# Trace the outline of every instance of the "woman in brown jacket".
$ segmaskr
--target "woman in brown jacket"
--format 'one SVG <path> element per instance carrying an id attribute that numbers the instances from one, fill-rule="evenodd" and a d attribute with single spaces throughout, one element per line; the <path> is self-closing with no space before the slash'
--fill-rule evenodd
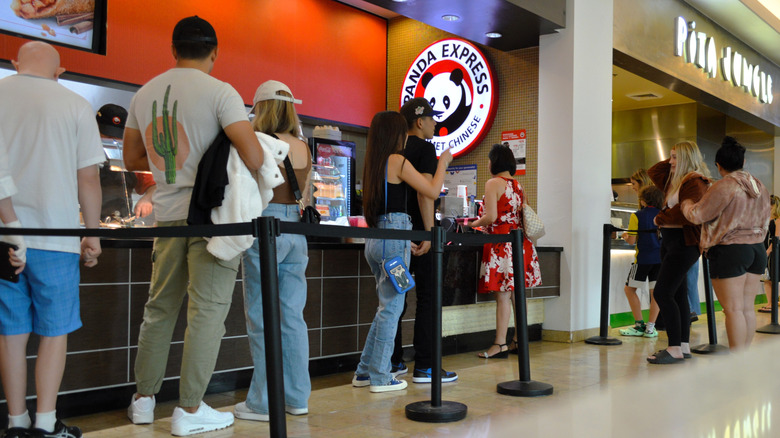
<path id="1" fill-rule="evenodd" d="M 655 353 L 647 358 L 648 362 L 655 364 L 679 363 L 690 356 L 690 310 L 687 298 L 686 273 L 699 257 L 700 225 L 694 225 L 683 216 L 679 204 L 684 200 L 699 201 L 709 186 L 709 173 L 695 142 L 685 141 L 672 146 L 669 159 L 659 162 L 648 170 L 648 174 L 655 185 L 665 193 L 665 205 L 654 221 L 662 233 L 661 248 L 661 264 L 655 288 L 654 295 L 666 326 L 668 341 L 668 347 Z"/>
<path id="2" fill-rule="evenodd" d="M 697 203 L 687 199 L 681 202 L 681 209 L 686 218 L 696 224 L 702 224 L 701 247 L 709 262 L 713 288 L 726 314 L 726 327 L 730 349 L 737 349 L 750 346 L 756 327 L 756 321 L 754 305 L 755 297 L 761 290 L 760 277 L 766 265 L 766 254 L 763 244 L 770 218 L 770 196 L 764 185 L 749 173 L 743 170 L 745 149 L 733 137 L 726 137 L 716 154 L 715 162 L 722 179 L 714 183 Z"/>

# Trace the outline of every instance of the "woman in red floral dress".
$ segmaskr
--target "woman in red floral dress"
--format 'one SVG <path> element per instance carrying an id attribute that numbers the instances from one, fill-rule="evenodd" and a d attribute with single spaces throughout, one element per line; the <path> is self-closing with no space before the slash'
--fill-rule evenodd
<path id="1" fill-rule="evenodd" d="M 513 153 L 508 147 L 497 144 L 492 147 L 489 154 L 490 170 L 493 177 L 486 182 L 482 217 L 468 224 L 470 227 L 486 226 L 488 234 L 508 234 L 513 230 L 522 227 L 522 209 L 525 204 L 525 198 L 523 190 L 519 183 L 512 178 L 516 170 L 516 163 Z M 481 276 L 477 292 L 484 293 L 495 292 L 497 305 L 496 314 L 496 322 L 497 328 L 494 343 L 487 351 L 477 355 L 483 358 L 506 358 L 511 349 L 516 351 L 516 338 L 511 346 L 506 345 L 506 337 L 511 310 L 514 306 L 514 277 L 512 259 L 512 243 L 495 243 L 484 245 L 481 267 Z M 541 277 L 537 252 L 532 242 L 524 234 L 523 239 L 525 281 L 526 288 L 541 285 Z"/>

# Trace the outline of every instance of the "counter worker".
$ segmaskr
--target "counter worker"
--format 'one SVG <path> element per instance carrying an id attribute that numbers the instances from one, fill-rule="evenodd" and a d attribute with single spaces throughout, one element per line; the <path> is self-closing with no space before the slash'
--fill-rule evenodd
<path id="1" fill-rule="evenodd" d="M 12 62 L 18 74 L 0 80 L 0 131 L 6 140 L 4 147 L 11 175 L 18 191 L 12 198 L 18 222 L 4 225 L 34 228 L 80 228 L 79 205 L 86 228 L 98 228 L 101 199 L 98 164 L 105 160 L 92 107 L 84 98 L 58 84 L 57 79 L 63 72 L 58 52 L 50 45 L 42 42 L 28 42 L 19 49 L 17 61 Z M 79 295 L 79 253 L 87 267 L 95 266 L 101 249 L 98 237 L 77 238 L 58 236 L 26 236 L 26 264 L 17 284 L 0 279 L 0 373 L 9 413 L 9 427 L 4 437 L 82 437 L 79 427 L 65 425 L 56 418 L 56 401 L 65 367 L 68 334 L 81 327 Z M 30 430 L 31 422 L 26 406 L 27 372 L 27 345 L 31 332 L 40 336 L 35 367 L 35 383 L 37 402 L 34 429 Z"/>
<path id="2" fill-rule="evenodd" d="M 100 176 L 103 199 L 101 214 L 101 219 L 114 215 L 116 211 L 120 211 L 120 217 L 127 217 L 133 202 L 129 199 L 131 187 L 142 196 L 132 209 L 136 217 L 148 216 L 152 210 L 151 198 L 156 188 L 153 178 L 149 173 L 134 173 L 110 170 L 108 160 L 100 170 Z M 109 103 L 102 106 L 96 113 L 96 119 L 102 141 L 110 140 L 121 145 L 123 133 L 127 118 L 127 111 L 121 106 Z"/>
<path id="3" fill-rule="evenodd" d="M 213 28 L 206 20 L 193 16 L 180 20 L 173 30 L 172 53 L 176 61 L 175 67 L 152 79 L 137 92 L 132 101 L 124 134 L 124 160 L 126 169 L 134 171 L 151 171 L 158 186 L 153 201 L 158 227 L 186 225 L 192 189 L 201 157 L 222 128 L 249 170 L 255 171 L 261 167 L 263 160 L 261 148 L 250 123 L 241 97 L 232 86 L 209 76 L 218 54 L 217 36 Z M 179 406 L 174 409 L 171 425 L 173 435 L 181 436 L 229 427 L 233 422 L 233 414 L 214 410 L 204 403 L 202 399 L 214 369 L 224 329 L 224 321 L 231 304 L 240 257 L 227 261 L 217 259 L 206 250 L 207 241 L 201 237 L 186 238 L 155 238 L 152 257 L 153 265 L 149 295 L 139 335 L 135 372 L 137 390 L 128 409 L 128 416 L 134 424 L 152 423 L 154 419 L 155 394 L 161 389 L 173 332 L 184 296 L 188 296 L 187 329 L 185 333 L 180 372 Z"/>
<path id="4" fill-rule="evenodd" d="M 415 276 L 417 305 L 415 315 L 413 345 L 415 349 L 413 383 L 431 383 L 433 336 L 441 336 L 431 332 L 432 316 L 433 271 L 430 249 L 430 241 L 412 242 L 410 270 Z M 434 145 L 427 140 L 433 139 L 436 122 L 433 118 L 440 111 L 434 111 L 426 98 L 419 97 L 408 100 L 399 111 L 407 121 L 408 135 L 403 155 L 426 179 L 431 180 L 437 169 L 438 161 Z M 407 185 L 407 210 L 412 222 L 412 229 L 430 231 L 434 223 L 434 200 L 416 191 L 411 185 Z M 404 296 L 404 308 L 399 318 L 394 350 L 391 360 L 391 373 L 396 377 L 407 373 L 407 368 L 403 361 L 402 332 L 402 322 L 407 306 Z M 442 382 L 451 382 L 458 379 L 457 373 L 441 370 Z"/>

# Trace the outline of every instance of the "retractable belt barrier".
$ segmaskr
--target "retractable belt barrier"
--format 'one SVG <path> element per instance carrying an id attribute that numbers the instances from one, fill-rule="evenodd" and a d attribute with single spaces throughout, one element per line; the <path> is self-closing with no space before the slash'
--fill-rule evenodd
<path id="1" fill-rule="evenodd" d="M 780 324 L 778 324 L 778 303 L 779 299 L 778 286 L 778 282 L 780 274 L 780 249 L 777 248 L 780 244 L 780 238 L 773 236 L 771 241 L 772 243 L 772 251 L 770 259 L 770 264 L 769 268 L 770 272 L 771 290 L 770 304 L 771 308 L 771 323 L 755 330 L 760 333 L 773 334 L 780 334 Z"/>
<path id="2" fill-rule="evenodd" d="M 708 337 L 708 343 L 691 347 L 691 352 L 701 354 L 709 354 L 728 350 L 727 347 L 718 344 L 717 331 L 715 317 L 714 298 L 711 280 L 709 270 L 709 260 L 705 257 L 701 257 L 702 271 L 704 283 L 706 311 L 707 315 Z"/>
<path id="3" fill-rule="evenodd" d="M 604 224 L 603 233 L 603 249 L 602 268 L 600 330 L 599 335 L 588 338 L 584 342 L 599 345 L 620 345 L 622 341 L 608 336 L 610 259 L 611 239 L 611 234 L 615 232 L 630 231 L 618 228 L 610 224 Z M 709 266 L 707 257 L 701 257 L 704 280 L 706 310 L 709 342 L 691 348 L 692 353 L 707 354 L 727 350 L 727 347 L 718 344 L 713 293 L 709 271 Z M 756 330 L 758 332 L 772 334 L 780 334 L 780 324 L 778 324 L 778 277 L 780 277 L 780 240 L 777 236 L 773 237 L 772 263 L 770 267 L 772 286 L 772 316 L 771 323 Z M 656 233 L 657 229 L 630 230 L 639 233 Z"/>
<path id="4" fill-rule="evenodd" d="M 141 228 L 87 229 L 0 228 L 0 235 L 33 235 L 91 237 L 118 239 L 205 237 L 251 235 L 259 238 L 263 310 L 269 404 L 270 437 L 286 437 L 284 391 L 282 361 L 281 323 L 276 262 L 276 237 L 283 233 L 310 236 L 425 241 L 432 241 L 434 281 L 432 332 L 441 334 L 442 289 L 442 254 L 447 242 L 467 246 L 481 246 L 488 243 L 513 243 L 513 272 L 524 273 L 522 230 L 517 230 L 505 235 L 447 233 L 440 227 L 434 227 L 430 232 L 419 231 L 335 226 L 294 222 L 281 222 L 277 218 L 264 216 L 245 223 Z M 552 394 L 552 385 L 530 380 L 530 373 L 524 275 L 515 275 L 515 318 L 518 335 L 518 359 L 520 380 L 498 384 L 497 391 L 502 394 L 520 396 L 535 396 Z M 434 336 L 431 401 L 418 402 L 407 405 L 406 416 L 414 421 L 443 422 L 458 421 L 466 416 L 467 407 L 461 403 L 441 401 L 441 336 Z"/>
<path id="5" fill-rule="evenodd" d="M 629 230 L 615 227 L 611 224 L 604 224 L 603 229 L 602 264 L 600 315 L 599 335 L 584 339 L 586 343 L 598 345 L 621 345 L 622 341 L 608 336 L 609 322 L 609 290 L 610 266 L 611 233 L 621 231 L 629 231 Z M 658 232 L 658 229 L 645 229 L 641 230 L 630 230 L 632 232 L 643 233 Z"/>

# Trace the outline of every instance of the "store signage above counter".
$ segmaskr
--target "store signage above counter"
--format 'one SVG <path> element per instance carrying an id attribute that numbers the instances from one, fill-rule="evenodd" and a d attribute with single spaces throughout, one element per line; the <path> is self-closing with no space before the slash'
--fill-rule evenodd
<path id="1" fill-rule="evenodd" d="M 479 144 L 491 127 L 497 107 L 497 82 L 487 59 L 479 49 L 470 43 L 459 39 L 445 39 L 433 43 L 421 52 L 412 63 L 404 78 L 400 99 L 400 105 L 415 97 L 425 97 L 434 109 L 443 113 L 434 117 L 437 123 L 434 137 L 431 141 L 435 146 L 438 155 L 450 147 L 453 156 L 463 155 Z"/>
<path id="2" fill-rule="evenodd" d="M 680 57 L 684 57 L 686 63 L 693 64 L 701 69 L 710 78 L 716 78 L 719 63 L 723 80 L 731 82 L 735 87 L 740 87 L 744 92 L 756 97 L 759 102 L 766 104 L 771 104 L 773 100 L 773 80 L 772 76 L 763 71 L 759 65 L 753 65 L 740 53 L 728 46 L 723 48 L 720 60 L 718 63 L 715 39 L 703 32 L 696 30 L 696 21 L 687 22 L 681 15 L 675 19 L 675 42 L 674 55 Z"/>

